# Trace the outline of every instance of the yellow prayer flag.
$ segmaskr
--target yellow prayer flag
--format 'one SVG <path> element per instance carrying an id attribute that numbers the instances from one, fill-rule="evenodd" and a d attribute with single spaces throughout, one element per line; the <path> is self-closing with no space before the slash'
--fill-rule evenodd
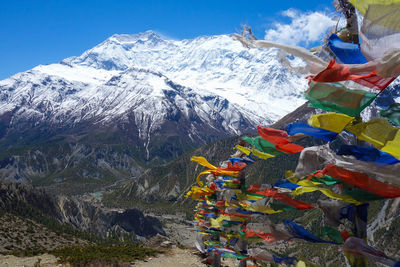
<path id="1" fill-rule="evenodd" d="M 316 128 L 320 128 L 334 132 L 338 133 L 342 132 L 345 127 L 354 120 L 354 117 L 349 116 L 344 114 L 336 113 L 330 112 L 332 113 L 325 113 L 313 115 L 309 117 L 308 124 L 311 126 Z"/>
<path id="2" fill-rule="evenodd" d="M 351 3 L 358 9 L 360 13 L 364 15 L 365 14 L 367 10 L 369 5 L 389 5 L 393 4 L 400 3 L 400 0 L 350 0 Z"/>

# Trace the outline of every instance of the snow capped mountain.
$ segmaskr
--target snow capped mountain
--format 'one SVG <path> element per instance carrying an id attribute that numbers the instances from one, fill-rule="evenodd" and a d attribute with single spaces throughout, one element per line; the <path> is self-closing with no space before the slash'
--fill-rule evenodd
<path id="1" fill-rule="evenodd" d="M 165 40 L 153 32 L 149 31 L 145 33 L 134 35 L 114 35 L 94 48 L 87 51 L 80 56 L 66 59 L 62 63 L 73 65 L 88 66 L 98 69 L 115 70 L 125 70 L 132 67 L 145 69 L 161 73 L 173 81 L 184 86 L 189 87 L 199 92 L 211 92 L 225 98 L 231 103 L 239 105 L 242 110 L 248 111 L 260 121 L 276 120 L 294 109 L 304 102 L 301 97 L 306 85 L 306 80 L 290 73 L 282 66 L 277 57 L 277 50 L 246 50 L 239 42 L 235 41 L 228 35 L 205 37 L 181 41 Z"/>
<path id="2" fill-rule="evenodd" d="M 220 138 L 254 132 L 258 123 L 269 125 L 304 103 L 302 95 L 306 87 L 306 79 L 293 74 L 280 63 L 277 50 L 248 50 L 228 35 L 200 37 L 192 40 L 167 40 L 149 30 L 144 33 L 128 35 L 113 35 L 102 43 L 79 56 L 68 58 L 56 64 L 38 66 L 31 70 L 17 74 L 0 82 L 0 151 L 6 151 L 4 155 L 0 155 L 0 178 L 28 181 L 41 177 L 58 182 L 75 177 L 100 179 L 110 177 L 134 177 L 148 166 L 164 163 L 177 157 L 186 151 Z M 298 59 L 287 57 L 293 64 L 298 64 Z"/>
<path id="3" fill-rule="evenodd" d="M 151 128 L 159 126 L 161 121 L 166 118 L 171 105 L 167 91 L 174 91 L 177 96 L 173 105 L 186 116 L 194 111 L 203 122 L 210 123 L 217 114 L 223 117 L 222 129 L 232 134 L 238 134 L 244 131 L 240 126 L 240 120 L 246 120 L 251 124 L 263 123 L 268 124 L 275 121 L 304 102 L 301 96 L 307 82 L 303 78 L 290 74 L 280 63 L 276 56 L 277 51 L 259 50 L 247 50 L 227 35 L 206 37 L 180 41 L 163 39 L 152 31 L 133 35 L 114 35 L 102 43 L 79 56 L 66 59 L 59 64 L 41 65 L 29 71 L 17 74 L 0 82 L 0 114 L 17 109 L 14 120 L 32 118 L 49 120 L 54 124 L 70 122 L 75 123 L 87 119 L 95 119 L 97 124 L 126 116 L 134 110 L 136 122 L 141 121 L 140 129 L 144 131 L 139 135 L 143 139 Z M 218 104 L 227 101 L 223 108 Z M 171 89 L 171 82 L 176 87 Z"/>

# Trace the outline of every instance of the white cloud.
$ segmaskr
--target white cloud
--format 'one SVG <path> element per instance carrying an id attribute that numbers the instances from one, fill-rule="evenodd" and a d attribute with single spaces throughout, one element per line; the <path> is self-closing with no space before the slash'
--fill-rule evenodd
<path id="1" fill-rule="evenodd" d="M 292 21 L 288 24 L 274 23 L 272 28 L 266 30 L 265 39 L 269 41 L 277 42 L 290 45 L 303 45 L 307 46 L 311 44 L 322 40 L 330 27 L 336 25 L 336 21 L 327 15 L 321 12 L 303 12 L 293 9 L 289 9 L 282 12 L 283 16 L 288 18 Z"/>

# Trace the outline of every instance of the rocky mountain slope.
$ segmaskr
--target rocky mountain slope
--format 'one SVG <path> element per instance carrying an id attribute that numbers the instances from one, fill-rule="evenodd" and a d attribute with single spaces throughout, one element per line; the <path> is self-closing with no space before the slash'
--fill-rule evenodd
<path id="1" fill-rule="evenodd" d="M 34 188 L 31 186 L 20 183 L 0 182 L 0 211 L 12 214 L 32 220 L 44 225 L 52 230 L 59 231 L 65 230 L 67 232 L 82 231 L 103 238 L 110 237 L 130 239 L 132 241 L 160 234 L 165 234 L 160 221 L 153 217 L 148 216 L 144 216 L 142 212 L 136 209 L 120 210 L 112 210 L 103 208 L 81 198 L 68 198 L 64 196 L 54 196 L 50 195 L 43 190 Z"/>
<path id="2" fill-rule="evenodd" d="M 83 245 L 89 243 L 89 241 L 81 239 L 71 235 L 58 233 L 39 223 L 33 220 L 21 217 L 11 213 L 0 213 L 0 254 L 9 254 L 16 251 L 25 251 L 30 250 L 34 251 L 45 250 L 51 250 L 56 248 L 75 245 L 79 244 Z M 0 263 L 3 264 L 3 262 L 0 255 Z"/>

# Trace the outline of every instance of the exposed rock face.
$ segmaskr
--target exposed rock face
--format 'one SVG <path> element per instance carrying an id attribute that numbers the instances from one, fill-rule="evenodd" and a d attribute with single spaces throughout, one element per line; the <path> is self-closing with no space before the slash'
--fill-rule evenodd
<path id="1" fill-rule="evenodd" d="M 55 198 L 47 194 L 44 190 L 40 189 L 36 189 L 29 185 L 18 183 L 4 182 L 0 182 L 0 210 L 14 212 L 23 216 L 27 209 L 32 209 L 40 212 L 48 216 L 56 219 L 61 220 L 61 215 L 59 212 L 58 206 Z"/>
<path id="2" fill-rule="evenodd" d="M 136 209 L 131 209 L 122 211 L 108 210 L 95 206 L 88 202 L 78 198 L 70 198 L 63 196 L 55 197 L 51 196 L 44 191 L 36 189 L 31 186 L 18 183 L 0 182 L 0 209 L 23 216 L 31 217 L 33 215 L 25 211 L 31 211 L 55 219 L 60 222 L 70 224 L 81 230 L 103 237 L 106 237 L 113 233 L 121 236 L 132 232 L 136 235 L 143 237 L 148 237 L 160 234 L 165 234 L 160 221 L 154 217 L 144 216 L 142 212 Z"/>
<path id="3" fill-rule="evenodd" d="M 107 210 L 94 206 L 91 204 L 78 198 L 70 198 L 62 196 L 58 198 L 58 207 L 62 215 L 61 217 L 63 222 L 69 223 L 80 229 L 105 237 L 113 230 L 118 229 L 118 232 L 127 233 L 133 232 L 137 235 L 145 237 L 153 236 L 157 234 L 165 234 L 161 224 L 156 218 L 148 216 L 144 216 L 142 212 L 136 209 L 130 209 L 122 211 Z"/>
<path id="4" fill-rule="evenodd" d="M 62 186 L 66 183 L 71 182 L 77 183 L 78 185 L 70 185 L 71 192 L 79 192 L 79 185 L 83 183 L 94 182 L 111 177 L 115 179 L 124 179 L 135 177 L 143 172 L 143 168 L 137 162 L 129 145 L 125 147 L 106 144 L 84 144 L 73 141 L 71 136 L 62 138 L 57 141 L 48 140 L 48 144 L 41 144 L 30 149 L 21 154 L 15 153 L 11 150 L 8 154 L 11 155 L 0 160 L 0 179 L 28 183 L 32 183 L 36 185 L 49 185 L 54 184 Z"/>

